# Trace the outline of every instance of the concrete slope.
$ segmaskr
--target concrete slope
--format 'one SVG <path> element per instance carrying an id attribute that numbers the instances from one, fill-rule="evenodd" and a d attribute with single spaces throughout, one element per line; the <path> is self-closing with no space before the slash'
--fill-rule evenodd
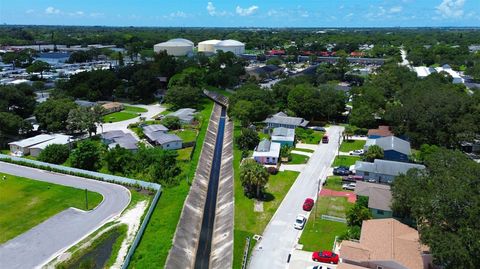
<path id="1" fill-rule="evenodd" d="M 263 238 L 256 244 L 248 267 L 253 269 L 274 268 L 285 268 L 289 254 L 298 242 L 301 232 L 293 228 L 293 224 L 298 214 L 307 214 L 301 209 L 305 198 L 310 197 L 316 199 L 316 193 L 321 187 L 324 180 L 337 152 L 343 127 L 337 126 L 332 126 L 327 131 L 331 143 L 318 145 L 317 148 L 309 160 L 306 167 L 300 174 L 281 203 L 275 214 L 267 226 L 263 234 Z"/>
<path id="2" fill-rule="evenodd" d="M 104 224 L 120 214 L 128 205 L 130 201 L 130 192 L 124 186 L 79 177 L 55 173 L 37 169 L 0 162 L 0 172 L 41 181 L 92 191 L 99 193 L 103 196 L 103 201 L 94 209 L 87 212 L 71 208 L 63 211 L 24 233 L 1 245 L 0 246 L 0 267 L 12 269 L 15 268 L 36 268 L 41 266 L 55 257 L 90 234 Z"/>

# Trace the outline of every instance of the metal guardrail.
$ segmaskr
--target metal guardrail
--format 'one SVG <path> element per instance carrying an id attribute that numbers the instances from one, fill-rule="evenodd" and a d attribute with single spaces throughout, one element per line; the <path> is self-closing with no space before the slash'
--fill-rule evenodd
<path id="1" fill-rule="evenodd" d="M 84 176 L 108 182 L 126 185 L 133 186 L 139 186 L 143 188 L 157 190 L 157 191 L 161 189 L 161 185 L 156 183 L 148 182 L 112 175 L 95 172 L 76 168 L 53 164 L 38 161 L 29 159 L 0 154 L 0 160 L 10 160 L 15 163 L 23 163 L 30 164 L 37 168 L 48 170 L 50 169 L 54 169 L 54 172 L 59 172 L 67 174 L 76 175 L 86 175 Z"/>
<path id="2" fill-rule="evenodd" d="M 112 183 L 134 186 L 139 186 L 143 188 L 156 190 L 155 195 L 144 219 L 125 258 L 122 269 L 126 269 L 129 265 L 134 253 L 140 242 L 149 221 L 157 204 L 162 192 L 162 189 L 160 184 L 148 182 L 122 177 L 111 175 L 90 171 L 69 167 L 47 163 L 38 161 L 1 154 L 0 155 L 0 161 L 4 161 L 22 165 L 29 164 L 35 168 L 49 170 L 53 170 L 53 172 L 58 172 L 76 176 L 85 176 L 85 177 Z"/>
<path id="3" fill-rule="evenodd" d="M 250 237 L 247 236 L 246 238 L 246 242 L 245 246 L 244 253 L 242 261 L 242 269 L 245 269 L 247 267 L 248 259 L 248 255 L 250 247 L 250 241 L 251 241 Z"/>

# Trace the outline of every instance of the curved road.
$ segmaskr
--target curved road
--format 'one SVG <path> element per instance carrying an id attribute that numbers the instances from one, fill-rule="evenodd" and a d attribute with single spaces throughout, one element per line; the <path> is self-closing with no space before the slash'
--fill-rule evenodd
<path id="1" fill-rule="evenodd" d="M 57 214 L 26 232 L 8 241 L 0 246 L 0 268 L 36 268 L 41 266 L 48 262 L 55 257 L 93 232 L 104 224 L 120 214 L 128 205 L 130 201 L 130 192 L 124 186 L 79 177 L 55 173 L 37 169 L 0 162 L 0 172 L 42 181 L 91 191 L 99 193 L 103 196 L 103 201 L 94 209 L 90 211 L 84 211 L 72 208 L 67 209 Z"/>

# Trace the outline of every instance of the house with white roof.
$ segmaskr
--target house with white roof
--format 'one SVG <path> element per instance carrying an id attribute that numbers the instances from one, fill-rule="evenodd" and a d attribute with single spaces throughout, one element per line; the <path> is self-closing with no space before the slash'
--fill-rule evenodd
<path id="1" fill-rule="evenodd" d="M 457 84 L 463 83 L 466 81 L 461 77 L 460 73 L 454 70 L 447 64 L 444 65 L 440 67 L 434 67 L 436 68 L 423 66 L 415 67 L 413 68 L 419 78 L 424 78 L 428 76 L 433 73 L 438 73 L 445 72 L 449 74 L 453 79 L 452 83 Z"/>
<path id="2" fill-rule="evenodd" d="M 262 164 L 277 164 L 279 159 L 280 154 L 281 144 L 280 143 L 272 142 L 266 139 L 263 139 L 258 145 L 255 149 L 253 155 L 254 160 Z"/>
<path id="3" fill-rule="evenodd" d="M 278 112 L 264 121 L 267 125 L 268 127 L 273 128 L 282 127 L 292 129 L 294 129 L 298 127 L 306 127 L 309 122 L 309 121 L 306 120 L 302 118 L 296 117 L 291 117 L 282 112 Z"/>
<path id="4" fill-rule="evenodd" d="M 355 166 L 355 171 L 356 175 L 361 176 L 367 181 L 371 181 L 375 182 L 391 184 L 398 175 L 405 174 L 411 169 L 418 169 L 422 170 L 426 167 L 423 165 L 410 163 L 400 162 L 385 160 L 375 159 L 373 163 L 369 162 L 361 161 L 356 161 Z"/>
<path id="5" fill-rule="evenodd" d="M 53 139 L 40 143 L 30 147 L 30 155 L 34 157 L 38 157 L 40 154 L 47 146 L 55 144 L 63 145 L 67 145 L 71 143 L 71 141 L 72 137 L 68 135 L 58 134 L 53 134 Z"/>
<path id="6" fill-rule="evenodd" d="M 13 154 L 20 155 L 26 155 L 30 154 L 30 147 L 37 145 L 50 140 L 54 139 L 54 136 L 49 134 L 41 134 L 36 136 L 25 139 L 18 141 L 10 142 L 9 144 L 10 150 Z"/>
<path id="7" fill-rule="evenodd" d="M 276 142 L 281 144 L 281 146 L 294 146 L 295 134 L 295 129 L 291 129 L 283 127 L 276 127 L 278 128 L 274 128 L 272 134 L 271 138 L 272 142 Z"/>

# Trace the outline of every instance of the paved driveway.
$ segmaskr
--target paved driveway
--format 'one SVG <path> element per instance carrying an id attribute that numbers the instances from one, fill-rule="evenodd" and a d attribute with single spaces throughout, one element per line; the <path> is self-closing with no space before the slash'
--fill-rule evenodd
<path id="1" fill-rule="evenodd" d="M 52 217 L 28 231 L 8 241 L 0 246 L 0 268 L 6 268 L 10 269 L 19 268 L 36 268 L 41 266 L 49 261 L 96 230 L 104 224 L 120 214 L 128 205 L 130 201 L 130 192 L 125 187 L 109 183 L 77 177 L 49 172 L 42 170 L 0 162 L 0 172 L 51 183 L 83 189 L 100 193 L 103 197 L 103 201 L 93 210 L 87 212 L 72 208 L 63 211 Z"/>
<path id="2" fill-rule="evenodd" d="M 299 176 L 280 205 L 277 211 L 264 231 L 262 240 L 257 243 L 253 251 L 249 267 L 254 269 L 271 268 L 285 268 L 288 256 L 294 248 L 302 232 L 293 228 L 293 222 L 298 214 L 306 214 L 301 208 L 305 198 L 309 197 L 316 198 L 317 189 L 321 186 L 321 182 L 324 181 L 338 149 L 340 136 L 344 127 L 336 126 L 331 126 L 327 132 L 330 138 L 330 143 L 317 145 L 317 148 L 304 169 Z"/>

